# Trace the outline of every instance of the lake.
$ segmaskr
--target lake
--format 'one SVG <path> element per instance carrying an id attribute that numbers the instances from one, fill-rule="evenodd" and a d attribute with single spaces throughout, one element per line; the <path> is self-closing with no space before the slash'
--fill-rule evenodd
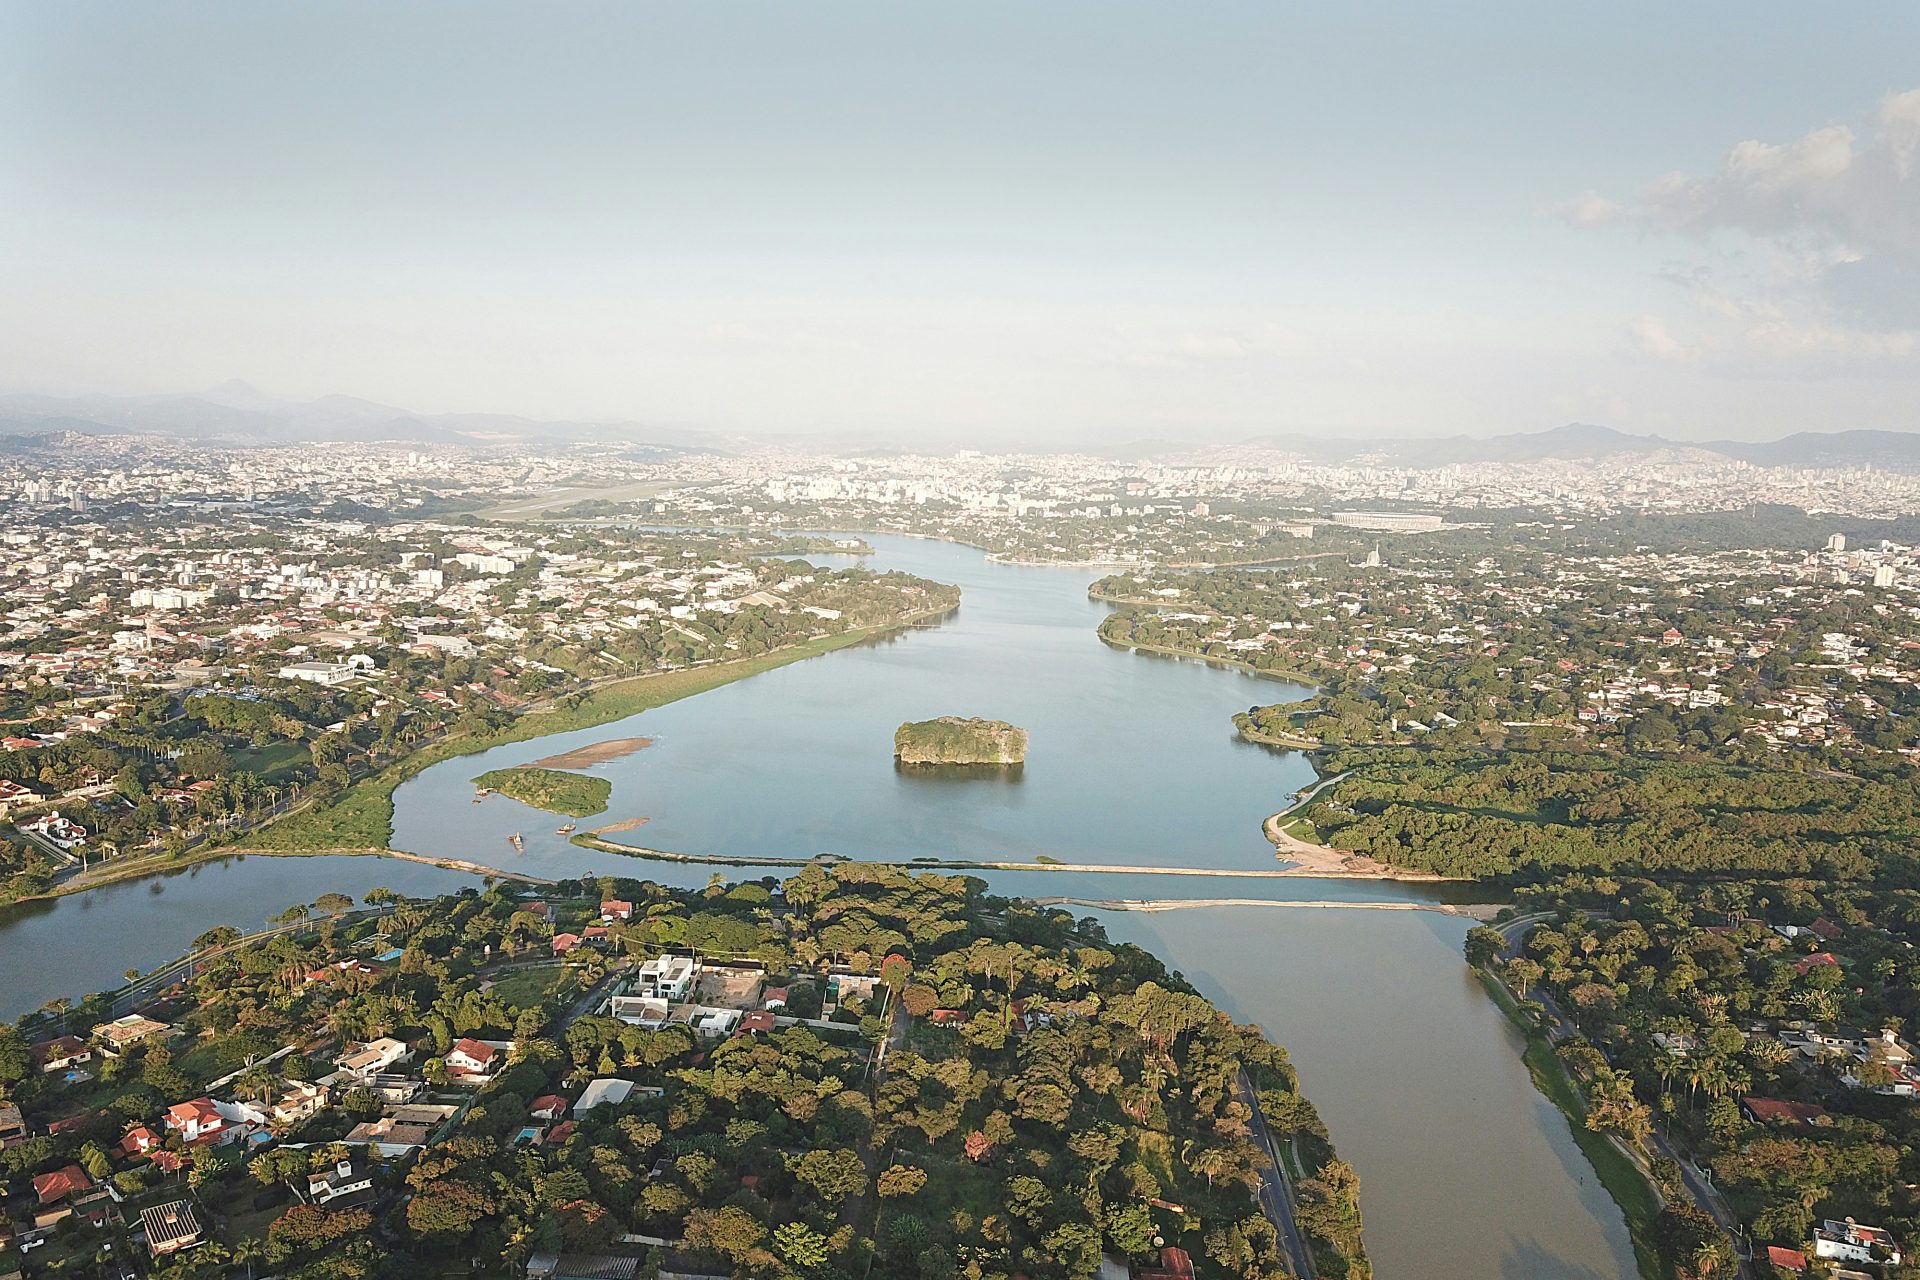
<path id="1" fill-rule="evenodd" d="M 1094 633 L 1106 609 L 1085 596 L 1095 570 L 997 565 L 975 549 L 935 541 L 866 535 L 878 552 L 868 563 L 961 585 L 960 610 L 937 624 L 785 667 L 623 721 L 441 763 L 396 790 L 395 847 L 548 876 L 612 872 L 681 886 L 705 883 L 711 868 L 626 858 L 577 848 L 555 832 L 560 819 L 497 796 L 474 804 L 473 776 L 615 738 L 650 737 L 652 747 L 592 769 L 614 784 L 609 811 L 581 825 L 646 818 L 619 839 L 677 852 L 766 856 L 965 857 L 1255 870 L 1280 866 L 1259 825 L 1315 776 L 1306 758 L 1239 741 L 1231 713 L 1304 692 L 1242 671 L 1110 649 Z M 1460 955 L 1468 921 L 1435 913 L 1231 907 L 1101 915 L 1113 937 L 1146 945 L 1238 1017 L 1260 1024 L 1290 1051 L 1341 1152 L 1361 1175 L 1368 1242 L 1382 1280 L 1598 1280 L 1637 1274 L 1624 1224 L 1555 1112 L 1533 1089 L 1519 1057 L 1520 1040 L 1468 974 Z M 449 871 L 384 859 L 250 857 L 0 914 L 0 1013 L 19 1014 L 49 998 L 113 986 L 128 965 L 154 966 L 217 922 L 246 926 L 331 888 L 358 895 L 374 884 L 427 893 L 472 882 Z M 1350 881 L 991 872 L 995 891 L 1045 897 L 1390 900 L 1460 898 L 1459 888 Z M 1006 719 L 1031 731 L 1029 760 L 1016 776 L 952 776 L 896 769 L 890 747 L 899 722 L 948 714 Z M 725 868 L 728 879 L 759 874 L 754 868 Z"/>

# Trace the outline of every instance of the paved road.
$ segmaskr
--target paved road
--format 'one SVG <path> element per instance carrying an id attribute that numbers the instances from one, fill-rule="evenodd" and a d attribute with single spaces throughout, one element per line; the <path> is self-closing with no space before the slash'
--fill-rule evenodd
<path id="1" fill-rule="evenodd" d="M 1742 1225 L 1721 1193 L 1708 1182 L 1697 1167 L 1673 1145 L 1665 1135 L 1656 1130 L 1649 1134 L 1647 1141 L 1656 1154 L 1673 1160 L 1679 1166 L 1685 1187 L 1697 1206 L 1709 1214 L 1728 1237 L 1740 1259 L 1740 1275 L 1751 1280 L 1759 1280 Z M 1548 1017 L 1548 1036 L 1554 1044 L 1581 1033 L 1545 989 L 1536 989 L 1530 996 L 1542 1005 Z M 1505 941 L 1503 959 L 1517 955 L 1527 933 L 1550 917 L 1537 914 L 1519 917 L 1496 928 Z"/>
<path id="2" fill-rule="evenodd" d="M 1295 1200 L 1290 1178 L 1279 1147 L 1268 1129 L 1249 1078 L 1243 1068 L 1236 1082 L 1236 1092 L 1252 1111 L 1252 1126 L 1255 1137 L 1269 1155 L 1273 1167 L 1261 1173 L 1261 1187 L 1257 1197 L 1263 1209 L 1274 1223 L 1289 1254 L 1295 1273 L 1307 1280 L 1313 1280 L 1316 1275 L 1312 1253 L 1299 1230 L 1295 1215 Z"/>

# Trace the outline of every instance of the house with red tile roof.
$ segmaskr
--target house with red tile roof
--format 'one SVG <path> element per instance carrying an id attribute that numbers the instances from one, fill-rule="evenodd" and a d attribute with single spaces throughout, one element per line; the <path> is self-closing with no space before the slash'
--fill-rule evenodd
<path id="1" fill-rule="evenodd" d="M 33 1180 L 34 1189 L 40 1205 L 52 1205 L 93 1186 L 92 1178 L 77 1164 L 70 1164 L 64 1167 L 36 1176 Z"/>
<path id="2" fill-rule="evenodd" d="M 500 1049 L 490 1044 L 469 1038 L 463 1038 L 454 1044 L 443 1059 L 446 1069 L 454 1075 L 472 1078 L 484 1078 L 489 1076 L 503 1063 L 504 1055 Z"/>
<path id="3" fill-rule="evenodd" d="M 123 1137 L 119 1145 L 120 1150 L 130 1158 L 142 1157 L 163 1146 L 164 1138 L 146 1125 L 138 1125 L 128 1131 Z"/>
<path id="4" fill-rule="evenodd" d="M 1766 1257 L 1769 1264 L 1777 1269 L 1793 1273 L 1804 1273 L 1808 1268 L 1808 1261 L 1804 1253 L 1797 1250 L 1776 1246 L 1767 1246 Z"/>
<path id="5" fill-rule="evenodd" d="M 176 1104 L 169 1108 L 164 1117 L 166 1128 L 180 1135 L 183 1141 L 190 1145 L 225 1142 L 228 1136 L 228 1121 L 219 1112 L 210 1098 L 203 1097 Z"/>
<path id="6" fill-rule="evenodd" d="M 1800 1127 L 1832 1125 L 1833 1121 L 1828 1112 L 1815 1104 L 1744 1095 L 1740 1101 L 1741 1111 L 1755 1123 L 1785 1123 Z"/>
<path id="7" fill-rule="evenodd" d="M 775 1016 L 771 1010 L 761 1009 L 745 1013 L 734 1033 L 735 1037 L 771 1033 L 775 1028 Z"/>
<path id="8" fill-rule="evenodd" d="M 63 1070 L 71 1066 L 91 1061 L 93 1054 L 91 1047 L 80 1038 L 70 1035 L 66 1035 L 54 1039 L 34 1044 L 30 1049 L 31 1056 L 44 1074 Z"/>

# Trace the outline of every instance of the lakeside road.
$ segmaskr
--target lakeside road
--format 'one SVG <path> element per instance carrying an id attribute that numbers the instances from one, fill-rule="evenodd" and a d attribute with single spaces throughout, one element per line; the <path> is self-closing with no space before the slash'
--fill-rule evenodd
<path id="1" fill-rule="evenodd" d="M 1244 1067 L 1237 1074 L 1235 1089 L 1241 1100 L 1250 1109 L 1253 1131 L 1271 1161 L 1271 1167 L 1260 1172 L 1261 1186 L 1257 1199 L 1278 1230 L 1292 1259 L 1296 1273 L 1305 1280 L 1315 1280 L 1317 1273 L 1312 1252 L 1304 1240 L 1297 1223 L 1295 1195 L 1290 1174 L 1266 1122 L 1255 1091 Z"/>
<path id="2" fill-rule="evenodd" d="M 1426 911 L 1483 921 L 1492 921 L 1503 908 L 1500 904 L 1456 904 L 1407 900 L 1362 901 L 1234 898 L 1192 898 L 1149 900 L 1134 899 L 1098 900 L 1073 897 L 1032 897 L 1024 900 L 1036 906 L 1075 906 L 1090 909 L 1151 913 L 1199 908 L 1242 907 L 1302 909 L 1344 909 L 1406 911 Z"/>

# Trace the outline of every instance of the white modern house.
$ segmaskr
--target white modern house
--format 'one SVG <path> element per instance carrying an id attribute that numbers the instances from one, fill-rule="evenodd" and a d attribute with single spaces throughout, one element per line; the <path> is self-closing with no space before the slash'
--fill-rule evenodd
<path id="1" fill-rule="evenodd" d="M 1843 1221 L 1825 1220 L 1813 1230 L 1816 1256 L 1823 1259 L 1857 1262 L 1883 1262 L 1897 1266 L 1903 1260 L 1899 1248 L 1890 1233 L 1881 1228 L 1859 1224 L 1850 1218 Z"/>

